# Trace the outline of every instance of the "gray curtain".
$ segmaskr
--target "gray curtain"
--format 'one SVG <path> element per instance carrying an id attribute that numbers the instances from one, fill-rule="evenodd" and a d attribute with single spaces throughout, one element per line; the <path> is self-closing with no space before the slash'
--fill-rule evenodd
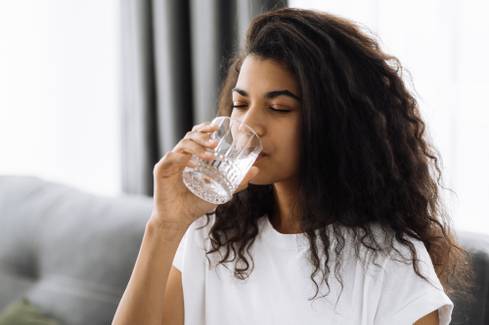
<path id="1" fill-rule="evenodd" d="M 218 88 L 222 80 L 227 61 L 231 55 L 242 43 L 245 31 L 252 17 L 260 13 L 286 6 L 286 0 L 125 0 L 121 1 L 122 46 L 121 104 L 122 136 L 122 185 L 124 193 L 152 195 L 153 189 L 153 166 L 165 153 L 173 148 L 176 144 L 193 125 L 210 120 L 216 115 Z"/>

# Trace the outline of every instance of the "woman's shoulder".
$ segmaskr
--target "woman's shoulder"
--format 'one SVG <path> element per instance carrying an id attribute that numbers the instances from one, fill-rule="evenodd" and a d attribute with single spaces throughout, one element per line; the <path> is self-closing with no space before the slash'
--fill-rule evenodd
<path id="1" fill-rule="evenodd" d="M 348 240 L 349 253 L 370 266 L 375 265 L 379 266 L 384 272 L 393 273 L 406 266 L 411 266 L 412 270 L 413 260 L 421 264 L 423 269 L 433 269 L 432 261 L 424 243 L 420 240 L 411 236 L 405 235 L 400 238 L 396 237 L 394 231 L 377 223 L 372 223 L 366 226 L 355 228 L 344 228 L 344 232 L 345 236 Z"/>
<path id="2" fill-rule="evenodd" d="M 192 244 L 204 249 L 208 248 L 209 236 L 211 229 L 215 222 L 216 218 L 215 212 L 211 214 L 205 214 L 199 217 L 192 222 L 185 233 L 184 237 L 188 237 Z"/>
<path id="3" fill-rule="evenodd" d="M 391 246 L 386 251 L 377 283 L 381 289 L 381 298 L 379 302 L 379 324 L 394 324 L 408 321 L 414 321 L 434 310 L 438 310 L 441 324 L 449 324 L 454 304 L 446 294 L 437 274 L 429 253 L 423 241 L 406 234 L 400 240 L 390 232 L 384 245 Z"/>
<path id="4" fill-rule="evenodd" d="M 398 238 L 393 231 L 381 226 L 377 224 L 372 224 L 371 229 L 378 243 L 380 249 L 376 263 L 379 265 L 383 273 L 383 277 L 387 284 L 391 283 L 394 285 L 400 281 L 407 283 L 410 281 L 424 283 L 438 290 L 444 290 L 436 273 L 431 257 L 423 241 L 414 237 L 404 234 Z"/>
<path id="5" fill-rule="evenodd" d="M 198 232 L 202 232 L 202 230 L 210 230 L 215 221 L 216 216 L 215 213 L 211 213 L 213 214 L 206 214 L 202 215 L 195 220 L 193 222 L 190 226 L 189 228 L 190 228 L 194 231 Z"/>

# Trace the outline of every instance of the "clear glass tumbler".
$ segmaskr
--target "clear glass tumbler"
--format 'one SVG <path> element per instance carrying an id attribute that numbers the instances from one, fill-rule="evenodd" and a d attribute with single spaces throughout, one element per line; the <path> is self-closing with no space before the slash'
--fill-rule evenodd
<path id="1" fill-rule="evenodd" d="M 241 121 L 225 116 L 218 116 L 210 123 L 219 126 L 219 129 L 211 134 L 210 138 L 218 141 L 218 145 L 213 150 L 216 155 L 215 160 L 209 161 L 204 160 L 197 156 L 192 155 L 191 159 L 196 165 L 195 169 L 187 166 L 183 171 L 182 176 L 183 182 L 192 193 L 204 200 L 214 204 L 222 204 L 231 200 L 233 194 L 257 158 L 263 148 L 259 137 L 251 127 Z"/>

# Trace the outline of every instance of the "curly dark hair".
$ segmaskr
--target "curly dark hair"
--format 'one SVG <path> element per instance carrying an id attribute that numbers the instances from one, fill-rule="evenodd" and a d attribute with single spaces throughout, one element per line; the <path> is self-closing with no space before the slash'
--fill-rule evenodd
<path id="1" fill-rule="evenodd" d="M 218 115 L 231 116 L 231 90 L 235 85 L 243 59 L 250 54 L 280 62 L 291 71 L 300 86 L 302 95 L 298 201 L 301 226 L 310 244 L 309 260 L 315 268 L 310 277 L 318 290 L 315 277 L 320 270 L 327 285 L 329 249 L 334 242 L 334 252 L 340 256 L 346 241 L 339 227 L 353 230 L 357 252 L 360 244 L 375 254 L 383 249 L 377 242 L 369 225 L 376 223 L 411 252 L 411 259 L 416 275 L 428 280 L 419 272 L 415 247 L 408 237 L 422 241 L 430 255 L 437 274 L 447 294 L 462 294 L 470 299 L 469 290 L 473 276 L 469 261 L 470 255 L 458 244 L 450 225 L 450 219 L 441 199 L 438 184 L 443 188 L 438 153 L 425 138 L 425 124 L 421 118 L 416 100 L 402 80 L 403 69 L 398 59 L 383 52 L 374 38 L 356 24 L 346 19 L 320 11 L 291 8 L 283 8 L 259 15 L 253 19 L 247 32 L 245 45 L 230 61 L 219 99 Z M 249 250 L 259 232 L 258 219 L 266 215 L 273 215 L 276 207 L 271 185 L 258 185 L 250 184 L 247 189 L 235 194 L 231 201 L 218 206 L 214 213 L 207 213 L 207 225 L 215 213 L 215 221 L 210 230 L 212 248 L 207 255 L 225 247 L 226 252 L 219 263 L 236 261 L 234 275 L 239 279 L 247 278 L 250 265 L 245 253 L 253 259 Z M 326 255 L 323 271 L 320 266 L 320 254 Z M 333 226 L 334 240 L 328 235 L 327 226 Z M 336 259 L 335 276 L 342 260 Z M 318 235 L 322 246 L 318 245 Z"/>

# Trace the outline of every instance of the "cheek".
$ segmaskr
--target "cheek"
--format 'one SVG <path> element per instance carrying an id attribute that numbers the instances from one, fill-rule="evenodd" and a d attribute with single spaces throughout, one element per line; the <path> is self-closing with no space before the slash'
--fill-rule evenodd
<path id="1" fill-rule="evenodd" d="M 299 154 L 299 147 L 300 145 L 299 134 L 293 133 L 283 134 L 281 138 L 279 139 L 278 139 L 280 147 L 280 154 L 284 159 L 285 157 L 284 156 L 288 157 L 289 159 L 294 158 Z"/>
<path id="2" fill-rule="evenodd" d="M 233 118 L 237 118 L 238 115 L 236 110 L 234 109 L 232 109 L 231 112 L 230 117 Z"/>
<path id="3" fill-rule="evenodd" d="M 289 139 L 284 139 L 283 145 L 281 149 L 281 152 L 278 158 L 278 162 L 282 165 L 284 170 L 287 170 L 288 173 L 295 173 L 296 169 L 298 168 L 300 155 L 300 142 L 298 138 L 298 134 L 292 134 Z"/>
<path id="4" fill-rule="evenodd" d="M 273 165 L 277 170 L 277 171 L 289 173 L 294 171 L 296 169 L 299 162 L 299 144 L 296 138 L 292 136 L 288 137 L 289 136 L 279 139 L 279 144 L 276 148 L 276 150 L 273 155 L 269 157 L 269 163 Z"/>

